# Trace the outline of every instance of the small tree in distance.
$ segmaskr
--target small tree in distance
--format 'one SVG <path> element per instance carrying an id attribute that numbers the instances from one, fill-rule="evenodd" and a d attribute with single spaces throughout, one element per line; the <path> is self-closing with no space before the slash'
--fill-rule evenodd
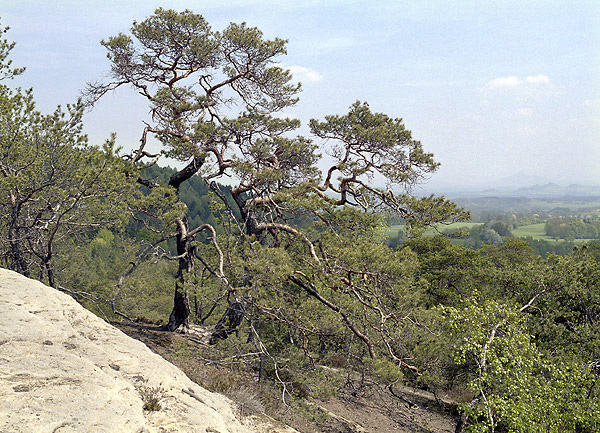
<path id="1" fill-rule="evenodd" d="M 133 168 L 119 157 L 112 138 L 101 147 L 89 145 L 86 135 L 81 134 L 84 106 L 80 101 L 63 111 L 59 106 L 50 116 L 36 111 L 32 90 L 12 89 L 0 83 L 0 234 L 1 258 L 3 265 L 26 276 L 36 277 L 54 287 L 58 287 L 53 263 L 57 246 L 77 236 L 97 229 L 126 223 L 127 204 L 134 194 L 135 184 L 128 180 Z M 0 79 L 11 79 L 23 72 L 24 68 L 12 68 L 8 56 L 14 45 L 2 37 L 0 41 Z"/>

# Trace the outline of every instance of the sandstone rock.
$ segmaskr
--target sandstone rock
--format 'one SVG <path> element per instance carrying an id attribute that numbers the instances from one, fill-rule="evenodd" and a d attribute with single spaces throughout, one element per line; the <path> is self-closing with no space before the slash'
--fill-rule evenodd
<path id="1" fill-rule="evenodd" d="M 207 433 L 294 432 L 290 428 L 283 426 L 276 427 L 262 418 L 256 422 L 246 420 L 243 424 L 237 419 L 231 402 L 223 396 L 209 392 L 193 382 L 179 369 L 148 349 L 144 344 L 129 337 L 83 308 L 69 296 L 11 271 L 0 269 L 0 432 L 51 432 L 56 433 L 79 432 L 130 432 L 141 433 L 192 432 Z M 144 394 L 162 397 L 159 402 L 161 409 L 156 411 L 144 410 Z"/>

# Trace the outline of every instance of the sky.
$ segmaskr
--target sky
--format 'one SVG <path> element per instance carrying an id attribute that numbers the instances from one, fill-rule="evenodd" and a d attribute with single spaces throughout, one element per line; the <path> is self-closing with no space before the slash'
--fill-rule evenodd
<path id="1" fill-rule="evenodd" d="M 110 66 L 100 41 L 121 32 L 127 33 L 133 21 L 142 21 L 158 7 L 193 11 L 204 16 L 215 30 L 222 30 L 231 22 L 245 22 L 262 30 L 266 38 L 287 38 L 288 55 L 277 60 L 304 85 L 298 105 L 286 113 L 307 124 L 310 118 L 320 119 L 329 114 L 345 114 L 356 100 L 368 102 L 371 110 L 402 119 L 415 138 L 442 164 L 428 182 L 433 191 L 459 186 L 484 187 L 518 174 L 530 176 L 524 183 L 552 181 L 562 185 L 573 184 L 600 185 L 600 2 L 589 0 L 459 0 L 447 1 L 425 0 L 333 0 L 329 1 L 273 0 L 126 0 L 62 0 L 1 0 L 0 25 L 12 27 L 6 37 L 17 42 L 11 56 L 16 66 L 27 66 L 27 71 L 10 85 L 33 88 L 40 111 L 51 112 L 56 106 L 74 102 L 87 83 L 105 78 Z M 148 108 L 144 100 L 127 88 L 105 97 L 83 120 L 91 141 L 99 143 L 116 131 L 118 144 L 129 150 L 138 144 Z M 305 126 L 300 133 L 309 134 Z"/>

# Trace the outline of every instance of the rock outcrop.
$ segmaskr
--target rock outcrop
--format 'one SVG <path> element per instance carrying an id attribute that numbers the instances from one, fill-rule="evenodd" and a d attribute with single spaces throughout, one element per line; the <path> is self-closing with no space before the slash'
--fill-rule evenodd
<path id="1" fill-rule="evenodd" d="M 276 427 L 268 422 L 242 422 L 237 418 L 231 402 L 223 396 L 209 392 L 193 382 L 179 369 L 148 349 L 144 344 L 129 337 L 83 308 L 69 296 L 11 271 L 0 269 L 0 431 L 5 433 L 20 432 L 51 432 L 55 433 L 78 432 L 133 432 L 137 433 L 180 432 L 208 433 L 293 432 L 289 427 Z M 153 396 L 159 399 L 160 410 L 148 410 L 143 407 L 151 402 Z"/>

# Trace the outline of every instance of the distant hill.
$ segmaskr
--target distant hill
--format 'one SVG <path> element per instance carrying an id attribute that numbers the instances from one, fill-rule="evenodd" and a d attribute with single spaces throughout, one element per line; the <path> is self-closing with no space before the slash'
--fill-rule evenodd
<path id="1" fill-rule="evenodd" d="M 433 180 L 418 187 L 414 193 L 425 195 L 432 194 L 443 195 L 450 198 L 500 197 L 527 197 L 531 198 L 548 197 L 585 197 L 600 196 L 600 185 L 591 186 L 574 183 L 561 182 L 548 178 L 519 172 L 508 176 L 474 185 L 441 184 Z"/>
<path id="2" fill-rule="evenodd" d="M 472 212 L 474 217 L 485 213 L 492 214 L 506 214 L 515 213 L 519 214 L 542 213 L 557 216 L 567 216 L 592 211 L 600 210 L 600 194 L 596 195 L 560 195 L 544 194 L 540 193 L 536 194 L 533 193 L 528 196 L 502 196 L 496 195 L 461 197 L 454 197 L 453 201 Z"/>
<path id="3" fill-rule="evenodd" d="M 519 195 L 532 197 L 539 196 L 552 196 L 556 197 L 560 196 L 573 197 L 596 196 L 600 195 L 600 186 L 586 186 L 577 184 L 573 184 L 566 186 L 560 186 L 555 183 L 550 182 L 542 185 L 537 184 L 533 186 L 525 188 L 521 188 L 516 191 Z"/>
<path id="4" fill-rule="evenodd" d="M 552 183 L 552 179 L 520 172 L 515 174 L 491 181 L 488 186 L 489 188 L 508 189 L 517 189 L 527 187 L 533 185 L 544 185 L 550 183 Z"/>
<path id="5" fill-rule="evenodd" d="M 513 187 L 508 186 L 486 187 L 457 187 L 453 186 L 430 188 L 423 188 L 423 195 L 431 193 L 443 195 L 452 199 L 463 198 L 497 197 L 524 198 L 551 198 L 574 197 L 591 197 L 600 196 L 600 186 L 589 186 L 574 184 L 563 186 L 553 182 L 549 182 L 544 184 L 534 184 L 529 186 Z"/>

